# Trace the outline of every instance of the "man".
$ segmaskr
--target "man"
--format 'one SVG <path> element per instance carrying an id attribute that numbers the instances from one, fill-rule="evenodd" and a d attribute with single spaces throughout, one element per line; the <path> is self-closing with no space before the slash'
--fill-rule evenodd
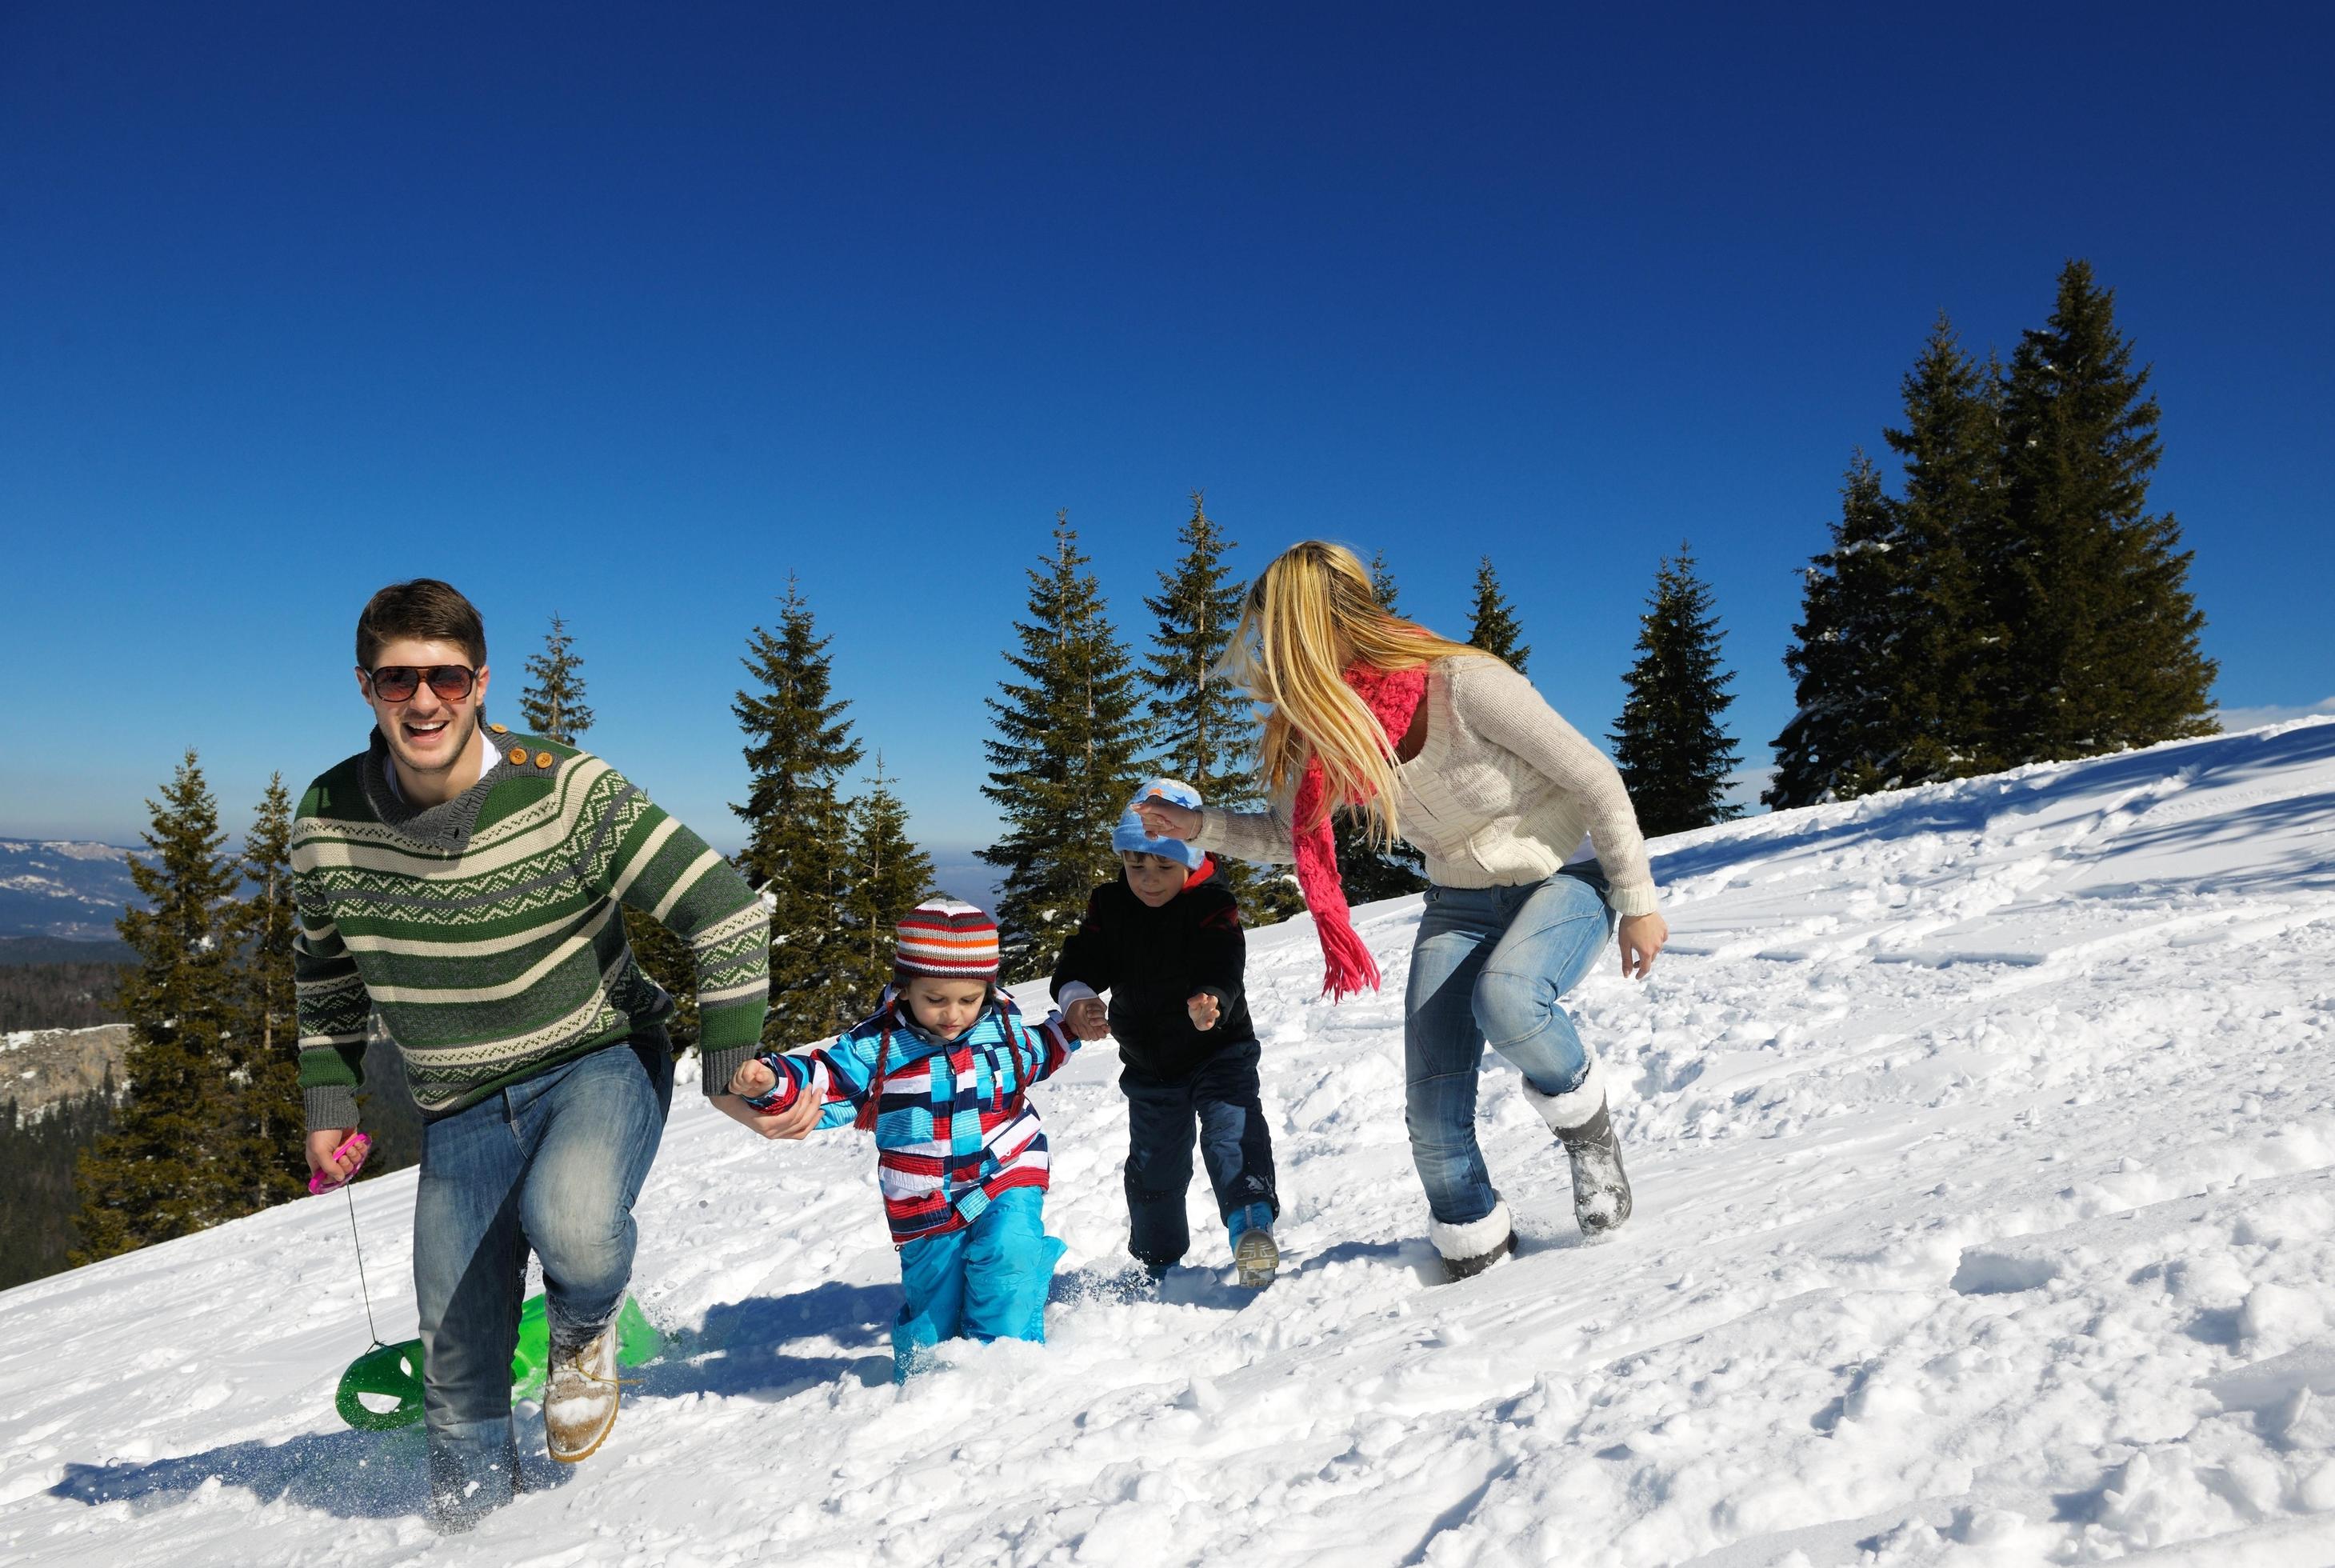
<path id="1" fill-rule="evenodd" d="M 431 1521 L 443 1529 L 462 1529 L 511 1497 L 518 1475 L 509 1376 L 528 1252 L 543 1263 L 552 1341 L 544 1412 L 551 1457 L 573 1464 L 601 1446 L 618 1413 L 615 1320 L 629 1280 L 636 1234 L 631 1209 L 657 1149 L 671 1099 L 673 1062 L 663 1023 L 674 1003 L 632 960 L 619 904 L 646 911 L 691 945 L 699 985 L 703 1083 L 712 1096 L 758 1045 L 767 1002 L 767 911 L 726 861 L 596 756 L 482 721 L 490 676 L 477 609 L 446 582 L 421 579 L 383 588 L 365 605 L 357 625 L 357 685 L 376 722 L 368 749 L 316 779 L 302 799 L 293 835 L 300 1061 L 312 1167 L 333 1182 L 353 1176 L 357 1160 L 336 1153 L 354 1133 L 368 1014 L 377 1009 L 396 1042 L 425 1126 L 412 1252 L 422 1341 Z M 759 1117 L 734 1097 L 713 1095 L 722 1109 L 768 1137 L 799 1137 L 802 1116 Z"/>

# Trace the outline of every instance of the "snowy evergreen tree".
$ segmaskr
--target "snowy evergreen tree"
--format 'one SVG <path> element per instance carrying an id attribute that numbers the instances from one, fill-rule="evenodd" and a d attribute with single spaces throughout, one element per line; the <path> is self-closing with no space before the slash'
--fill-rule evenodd
<path id="1" fill-rule="evenodd" d="M 749 840 L 735 860 L 741 871 L 771 903 L 770 1006 L 764 1038 L 778 1045 L 799 1043 L 830 1032 L 850 991 L 850 944 L 838 924 L 847 868 L 847 813 L 838 795 L 840 779 L 862 756 L 843 714 L 848 703 L 833 696 L 827 638 L 817 635 L 812 610 L 790 576 L 776 630 L 756 627 L 743 663 L 755 689 L 738 691 L 732 708 L 747 738 L 744 754 L 751 779 L 747 800 L 732 808 L 748 827 Z"/>
<path id="2" fill-rule="evenodd" d="M 2198 646 L 2204 622 L 2185 582 L 2190 559 L 2173 516 L 2148 512 L 2148 482 L 2160 459 L 2158 405 L 2113 318 L 2114 292 L 2098 287 L 2088 264 L 2075 259 L 2060 273 L 2056 306 L 2044 330 L 2023 333 L 2002 392 L 2005 487 L 2003 528 L 1988 563 L 1990 594 L 2009 632 L 1990 663 L 1987 692 L 2005 763 L 2081 757 L 2213 731 L 2209 692 L 2218 667 Z"/>
<path id="3" fill-rule="evenodd" d="M 935 870 L 929 857 L 908 837 L 908 813 L 884 773 L 881 752 L 877 754 L 867 790 L 851 802 L 848 859 L 848 882 L 842 912 L 843 925 L 851 941 L 850 983 L 843 1011 L 844 1028 L 872 1012 L 893 971 L 897 921 L 935 890 Z"/>
<path id="4" fill-rule="evenodd" d="M 1503 660 L 1520 673 L 1525 671 L 1530 649 L 1520 642 L 1521 629 L 1502 590 L 1488 555 L 1480 558 L 1475 584 L 1475 599 L 1468 644 Z"/>
<path id="5" fill-rule="evenodd" d="M 1804 571 L 1803 613 L 1784 662 L 1794 680 L 1798 710 L 1775 741 L 1777 773 L 1761 799 L 1778 809 L 1859 796 L 1888 786 L 1894 747 L 1894 697 L 1886 680 L 1900 601 L 1893 557 L 1897 546 L 1897 518 L 1871 461 L 1859 450 L 1844 480 L 1841 518 L 1832 529 L 1832 547 Z"/>
<path id="6" fill-rule="evenodd" d="M 1118 873 L 1109 834 L 1142 778 L 1142 739 L 1135 668 L 1108 618 L 1099 585 L 1076 547 L 1076 534 L 1061 512 L 1042 569 L 1032 569 L 1028 619 L 1015 624 L 1019 649 L 1005 655 L 1020 680 L 1003 683 L 1003 700 L 988 699 L 999 734 L 984 743 L 992 769 L 983 792 L 1003 815 L 1003 836 L 978 856 L 1004 873 L 997 915 L 1009 982 L 1050 974 L 1061 942 L 1079 923 L 1092 886 Z"/>
<path id="7" fill-rule="evenodd" d="M 1638 638 L 1638 657 L 1624 680 L 1629 692 L 1613 735 L 1615 762 L 1629 791 L 1642 829 L 1649 837 L 1680 832 L 1730 819 L 1740 812 L 1724 799 L 1739 752 L 1722 722 L 1734 674 L 1721 668 L 1721 638 L 1709 588 L 1697 576 L 1690 548 L 1682 542 L 1675 557 L 1661 563 Z"/>
<path id="8" fill-rule="evenodd" d="M 583 703 L 586 687 L 580 673 L 582 660 L 573 650 L 573 637 L 566 632 L 562 617 L 553 615 L 543 652 L 529 658 L 525 667 L 533 682 L 522 691 L 519 704 L 528 731 L 568 745 L 593 725 L 593 711 Z"/>
<path id="9" fill-rule="evenodd" d="M 248 893 L 230 912 L 228 937 L 236 953 L 235 980 L 239 1015 L 224 1041 L 226 1119 L 216 1147 L 237 1192 L 233 1204 L 239 1212 L 254 1212 L 304 1195 L 308 1170 L 305 1152 L 305 1116 L 298 1078 L 297 1026 L 291 944 L 296 930 L 290 864 L 293 802 L 278 774 L 271 778 L 245 838 L 239 873 Z"/>
<path id="10" fill-rule="evenodd" d="M 237 1173 L 218 1145 L 229 1114 L 227 1075 L 230 1038 L 239 1021 L 233 940 L 238 867 L 220 853 L 227 839 L 195 752 L 190 750 L 157 801 L 148 801 L 151 824 L 142 836 L 149 856 L 131 857 L 131 875 L 148 908 L 125 910 L 116 927 L 138 959 L 120 997 L 133 1034 L 125 1062 L 127 1091 L 111 1130 L 81 1157 L 77 1183 L 82 1205 L 77 1223 L 82 1244 L 73 1262 L 90 1262 L 208 1227 L 242 1213 Z"/>
<path id="11" fill-rule="evenodd" d="M 1904 499 L 1894 505 L 1889 569 L 1896 596 L 1885 668 L 1873 672 L 1890 696 L 1888 734 L 1873 741 L 1878 768 L 1894 788 L 1968 776 L 1999 769 L 1982 685 L 1982 667 L 2003 632 L 1980 591 L 1979 563 L 1998 535 L 2001 498 L 2000 421 L 1994 390 L 1986 372 L 1960 349 L 1951 323 L 1942 313 L 1914 366 L 1903 382 L 1904 428 L 1884 431 L 1884 438 L 1904 462 Z"/>

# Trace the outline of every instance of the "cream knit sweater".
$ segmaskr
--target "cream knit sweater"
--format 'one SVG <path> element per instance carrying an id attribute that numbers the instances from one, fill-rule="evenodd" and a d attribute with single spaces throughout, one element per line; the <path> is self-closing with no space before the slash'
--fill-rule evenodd
<path id="1" fill-rule="evenodd" d="M 1609 883 L 1608 902 L 1622 915 L 1652 914 L 1658 898 L 1632 804 L 1613 764 L 1551 708 L 1526 679 L 1491 657 L 1452 656 L 1428 665 L 1426 736 L 1416 758 L 1397 766 L 1400 831 L 1424 857 L 1429 880 L 1447 887 L 1472 888 L 1534 883 L 1555 874 L 1587 836 Z M 1197 847 L 1253 861 L 1286 864 L 1294 858 L 1289 799 L 1253 812 L 1203 806 Z"/>

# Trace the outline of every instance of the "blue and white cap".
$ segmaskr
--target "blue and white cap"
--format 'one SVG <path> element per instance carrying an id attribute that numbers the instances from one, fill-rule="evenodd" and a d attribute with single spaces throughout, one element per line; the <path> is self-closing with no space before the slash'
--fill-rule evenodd
<path id="1" fill-rule="evenodd" d="M 1131 803 L 1122 815 L 1111 837 L 1115 851 L 1148 853 L 1181 862 L 1188 869 L 1197 869 L 1206 857 L 1205 851 L 1178 838 L 1147 837 L 1141 819 Z M 1187 784 L 1173 779 L 1158 778 L 1147 782 L 1136 792 L 1135 801 L 1156 798 L 1171 804 L 1197 810 L 1203 804 L 1198 791 Z"/>

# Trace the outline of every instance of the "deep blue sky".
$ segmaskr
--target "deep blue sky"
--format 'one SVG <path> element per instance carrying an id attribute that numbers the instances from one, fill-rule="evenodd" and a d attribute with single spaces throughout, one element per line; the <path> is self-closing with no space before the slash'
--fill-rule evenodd
<path id="1" fill-rule="evenodd" d="M 296 785 L 363 742 L 349 635 L 361 600 L 386 579 L 446 575 L 486 610 L 505 717 L 549 613 L 569 619 L 600 721 L 589 741 L 719 844 L 734 845 L 743 772 L 729 703 L 746 636 L 795 572 L 832 635 L 837 685 L 945 858 L 986 839 L 982 708 L 1056 508 L 1067 508 L 1130 635 L 1197 486 L 1255 566 L 1309 535 L 1387 551 L 1413 614 L 1461 634 L 1474 561 L 1488 551 L 1519 606 L 1541 689 L 1593 735 L 1609 727 L 1657 557 L 1691 537 L 1715 588 L 1739 678 L 1733 723 L 1754 766 L 1791 707 L 1779 656 L 1853 447 L 1879 450 L 1904 372 L 1941 308 L 1980 352 L 2042 322 L 2063 260 L 2091 258 L 2156 380 L 2166 456 L 2153 498 L 2182 518 L 2229 709 L 2301 708 L 2335 694 L 2323 632 L 2335 548 L 2326 502 L 2335 342 L 2330 11 L 2016 5 L 1935 21 L 1780 8 L 920 8 L 114 6 L 0 5 L 0 833 L 131 839 L 178 754 L 197 746 L 235 824 L 275 769 Z"/>

